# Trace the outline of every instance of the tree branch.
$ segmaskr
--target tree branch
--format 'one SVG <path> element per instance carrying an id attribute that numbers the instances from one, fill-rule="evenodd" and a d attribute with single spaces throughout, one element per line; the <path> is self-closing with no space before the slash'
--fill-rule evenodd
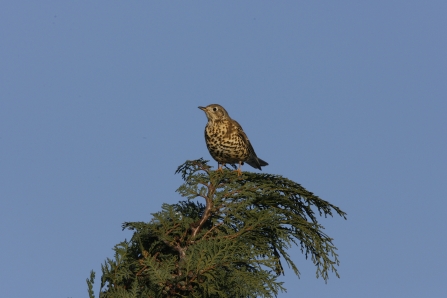
<path id="1" fill-rule="evenodd" d="M 212 212 L 211 212 L 213 205 L 212 197 L 214 196 L 215 188 L 211 183 L 207 185 L 208 191 L 207 196 L 203 198 L 205 198 L 206 204 L 204 212 L 201 219 L 197 222 L 192 224 L 191 227 L 192 233 L 192 237 L 194 238 L 211 215 Z"/>

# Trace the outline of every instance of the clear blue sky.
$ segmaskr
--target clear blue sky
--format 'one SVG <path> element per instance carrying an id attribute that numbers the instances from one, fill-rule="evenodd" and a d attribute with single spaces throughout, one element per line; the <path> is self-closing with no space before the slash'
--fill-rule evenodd
<path id="1" fill-rule="evenodd" d="M 259 156 L 268 162 L 265 172 L 284 175 L 346 211 L 349 219 L 331 218 L 322 220 L 328 234 L 335 238 L 341 261 L 339 279 L 332 275 L 328 283 L 316 278 L 313 266 L 296 250 L 291 251 L 303 275 L 298 280 L 289 269 L 282 278 L 288 291 L 278 297 L 443 297 L 447 291 L 447 198 L 447 2 L 443 1 L 26 1 L 2 1 L 0 8 L 0 231 L 1 238 L 0 271 L 0 297 L 87 297 L 86 280 L 92 268 L 100 275 L 100 264 L 112 254 L 112 246 L 132 235 L 129 231 L 120 231 L 124 221 L 148 221 L 164 202 L 174 203 L 181 199 L 175 191 L 182 181 L 173 171 L 187 159 L 210 158 L 202 135 L 207 118 L 197 106 L 219 103 L 243 126 Z M 258 171 L 246 165 L 243 170 Z"/>

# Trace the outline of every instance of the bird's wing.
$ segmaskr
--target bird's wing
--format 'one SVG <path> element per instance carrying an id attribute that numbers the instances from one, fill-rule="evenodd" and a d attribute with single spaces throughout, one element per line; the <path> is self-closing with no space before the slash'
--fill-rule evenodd
<path id="1" fill-rule="evenodd" d="M 256 154 L 247 136 L 243 130 L 241 126 L 237 121 L 233 120 L 232 121 L 240 137 L 247 146 L 249 150 L 250 154 L 250 156 L 253 155 L 256 157 Z"/>
<path id="2" fill-rule="evenodd" d="M 245 160 L 246 163 L 253 167 L 257 169 L 262 170 L 261 166 L 265 166 L 269 164 L 268 163 L 258 158 L 247 136 L 238 122 L 234 120 L 232 120 L 234 130 L 235 129 L 236 129 L 239 136 L 247 146 L 249 152 L 249 156 L 250 156 L 248 160 Z"/>

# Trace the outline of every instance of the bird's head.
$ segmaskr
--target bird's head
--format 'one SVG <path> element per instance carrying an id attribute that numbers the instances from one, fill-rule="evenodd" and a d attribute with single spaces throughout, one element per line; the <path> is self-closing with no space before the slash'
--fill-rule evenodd
<path id="1" fill-rule="evenodd" d="M 204 111 L 209 121 L 221 120 L 224 119 L 229 118 L 229 116 L 226 110 L 221 106 L 217 104 L 212 104 L 205 107 L 203 107 L 199 106 L 198 108 Z"/>

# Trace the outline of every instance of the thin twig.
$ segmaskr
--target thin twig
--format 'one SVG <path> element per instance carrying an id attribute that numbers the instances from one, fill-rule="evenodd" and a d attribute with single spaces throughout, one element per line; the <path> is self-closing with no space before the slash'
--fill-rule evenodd
<path id="1" fill-rule="evenodd" d="M 218 224 L 213 226 L 211 229 L 206 232 L 202 238 L 205 239 L 208 234 L 212 231 L 213 231 L 213 229 L 217 228 L 217 227 L 222 225 L 224 223 L 220 223 Z"/>

